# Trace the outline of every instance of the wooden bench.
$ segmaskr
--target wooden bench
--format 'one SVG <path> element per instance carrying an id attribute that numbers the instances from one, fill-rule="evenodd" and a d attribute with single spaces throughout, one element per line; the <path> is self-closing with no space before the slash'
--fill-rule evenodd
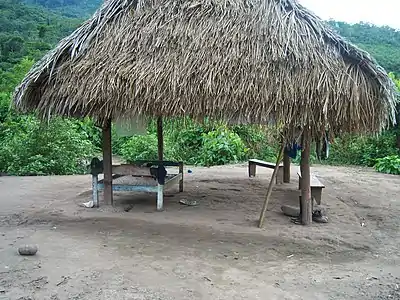
<path id="1" fill-rule="evenodd" d="M 249 177 L 255 177 L 256 175 L 256 166 L 266 167 L 267 168 L 274 169 L 276 165 L 275 163 L 266 162 L 261 160 L 255 159 L 250 159 L 249 162 L 248 169 L 249 173 Z M 283 184 L 283 164 L 280 164 L 278 170 L 276 177 L 276 184 Z"/>
<path id="2" fill-rule="evenodd" d="M 322 193 L 322 189 L 325 188 L 324 183 L 323 185 L 315 175 L 311 174 L 310 182 L 311 192 L 311 197 L 315 199 L 318 205 L 322 204 L 321 203 Z M 299 177 L 299 191 L 301 188 L 302 178 L 300 170 L 297 173 Z"/>

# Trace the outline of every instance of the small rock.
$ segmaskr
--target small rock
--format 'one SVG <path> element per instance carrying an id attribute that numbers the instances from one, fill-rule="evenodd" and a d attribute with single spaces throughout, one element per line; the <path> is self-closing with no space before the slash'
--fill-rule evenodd
<path id="1" fill-rule="evenodd" d="M 19 254 L 25 256 L 32 256 L 36 254 L 38 250 L 38 247 L 34 245 L 25 245 L 18 248 L 18 250 Z"/>
<path id="2" fill-rule="evenodd" d="M 287 205 L 283 205 L 282 204 L 281 209 L 284 214 L 284 215 L 292 217 L 298 217 L 300 214 L 300 208 L 294 207 Z"/>

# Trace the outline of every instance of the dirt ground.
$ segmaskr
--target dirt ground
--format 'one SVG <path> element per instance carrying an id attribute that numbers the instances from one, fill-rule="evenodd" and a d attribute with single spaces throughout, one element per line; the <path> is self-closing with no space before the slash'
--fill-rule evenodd
<path id="1" fill-rule="evenodd" d="M 400 214 L 400 177 L 380 174 L 368 169 L 316 166 L 311 169 L 327 187 L 322 193 L 330 223 L 305 227 L 293 224 L 280 210 L 282 204 L 296 205 L 298 201 L 296 167 L 292 167 L 292 183 L 274 187 L 264 228 L 259 230 L 256 226 L 272 170 L 257 168 L 257 178 L 248 179 L 246 166 L 231 166 L 211 168 L 193 168 L 193 174 L 185 173 L 185 191 L 179 195 L 176 187 L 167 193 L 164 212 L 155 212 L 156 195 L 152 194 L 119 193 L 116 197 L 117 205 L 113 208 L 102 205 L 99 209 L 84 208 L 79 205 L 91 199 L 90 192 L 91 180 L 89 176 L 51 177 L 0 177 L 0 299 L 114 299 L 214 299 L 280 299 L 400 299 Z M 37 244 L 39 253 L 33 257 L 18 256 L 17 247 L 25 244 Z M 183 206 L 178 203 L 180 199 L 199 200 L 198 207 Z"/>

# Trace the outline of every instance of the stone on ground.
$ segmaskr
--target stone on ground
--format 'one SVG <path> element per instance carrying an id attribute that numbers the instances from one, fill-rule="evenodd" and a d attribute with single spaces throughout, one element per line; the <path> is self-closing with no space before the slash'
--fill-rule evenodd
<path id="1" fill-rule="evenodd" d="M 38 250 L 38 247 L 34 245 L 24 245 L 18 248 L 18 250 L 19 254 L 25 256 L 32 256 L 36 254 Z"/>

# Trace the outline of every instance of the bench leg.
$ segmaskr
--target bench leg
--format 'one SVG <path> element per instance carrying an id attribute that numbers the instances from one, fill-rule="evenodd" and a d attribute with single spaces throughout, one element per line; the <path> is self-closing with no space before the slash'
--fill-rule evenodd
<path id="1" fill-rule="evenodd" d="M 311 188 L 311 192 L 312 198 L 314 198 L 317 204 L 320 205 L 321 205 L 322 192 L 322 188 Z"/>
<path id="2" fill-rule="evenodd" d="M 283 168 L 281 167 L 279 167 L 276 175 L 276 184 L 278 185 L 283 184 L 284 179 Z"/>
<path id="3" fill-rule="evenodd" d="M 255 177 L 256 173 L 256 165 L 252 163 L 249 163 L 248 168 L 249 173 L 249 177 Z"/>
<path id="4" fill-rule="evenodd" d="M 299 177 L 299 182 L 298 189 L 301 190 L 301 183 L 302 179 L 303 178 Z"/>

